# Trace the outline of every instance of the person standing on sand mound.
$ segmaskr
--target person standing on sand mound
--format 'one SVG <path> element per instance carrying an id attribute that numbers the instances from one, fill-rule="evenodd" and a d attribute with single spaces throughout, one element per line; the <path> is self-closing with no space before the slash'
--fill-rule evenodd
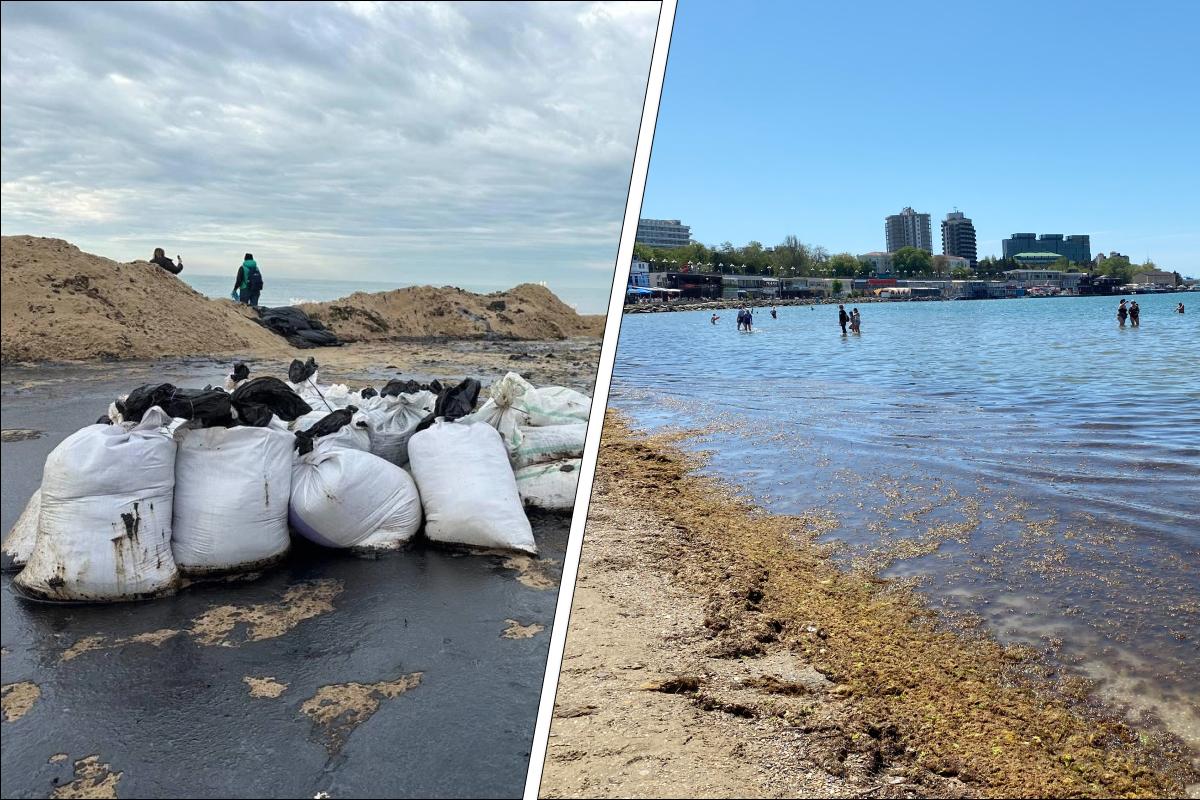
<path id="1" fill-rule="evenodd" d="M 168 272 L 176 275 L 182 272 L 183 265 L 181 256 L 177 255 L 176 258 L 178 265 L 165 255 L 164 249 L 160 247 L 155 249 L 153 258 L 149 261 L 159 266 Z"/>
<path id="2" fill-rule="evenodd" d="M 250 306 L 257 306 L 260 293 L 263 287 L 263 280 L 259 269 L 251 253 L 245 253 L 243 264 L 239 267 L 231 295 L 234 300 Z"/>

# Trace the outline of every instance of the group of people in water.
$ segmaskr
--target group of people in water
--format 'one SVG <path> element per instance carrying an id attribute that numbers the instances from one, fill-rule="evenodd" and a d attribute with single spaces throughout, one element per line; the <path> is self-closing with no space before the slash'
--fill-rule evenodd
<path id="1" fill-rule="evenodd" d="M 1122 298 L 1119 303 L 1116 314 L 1117 319 L 1120 327 L 1125 327 L 1127 320 L 1132 327 L 1140 327 L 1140 307 L 1136 300 L 1130 301 Z M 1178 302 L 1174 312 L 1180 314 L 1185 314 L 1185 308 L 1184 303 Z"/>
<path id="2" fill-rule="evenodd" d="M 246 252 L 242 263 L 238 269 L 231 294 L 231 298 L 236 301 L 251 306 L 257 306 L 263 286 L 263 280 L 262 275 L 252 254 Z M 181 256 L 177 255 L 174 261 L 165 255 L 164 248 L 155 248 L 151 262 L 157 265 L 173 275 L 177 275 L 183 271 L 183 264 Z"/>
<path id="3" fill-rule="evenodd" d="M 861 333 L 861 316 L 857 307 L 847 312 L 843 304 L 838 304 L 839 320 L 843 336 L 851 332 L 857 334 Z M 737 331 L 742 332 L 753 332 L 753 307 L 748 308 L 744 307 L 738 310 L 737 319 Z M 713 313 L 710 318 L 710 323 L 715 326 L 720 318 L 719 314 Z M 778 308 L 772 307 L 769 312 L 772 319 L 778 319 Z M 813 310 L 813 306 L 808 307 Z"/>

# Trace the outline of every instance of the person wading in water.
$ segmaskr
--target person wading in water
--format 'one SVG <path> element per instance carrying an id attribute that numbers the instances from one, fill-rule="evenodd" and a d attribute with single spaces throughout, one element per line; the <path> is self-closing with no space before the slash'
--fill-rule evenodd
<path id="1" fill-rule="evenodd" d="M 838 308 L 839 310 L 839 322 L 843 336 L 847 335 L 847 324 L 849 321 L 849 316 L 845 310 L 843 304 L 839 304 Z"/>
<path id="2" fill-rule="evenodd" d="M 235 300 L 247 305 L 258 306 L 259 295 L 263 287 L 263 280 L 259 269 L 251 253 L 246 253 L 242 264 L 238 270 L 232 295 Z"/>
<path id="3" fill-rule="evenodd" d="M 1120 327 L 1124 327 L 1128 313 L 1125 299 L 1121 299 L 1117 311 L 1117 318 Z"/>

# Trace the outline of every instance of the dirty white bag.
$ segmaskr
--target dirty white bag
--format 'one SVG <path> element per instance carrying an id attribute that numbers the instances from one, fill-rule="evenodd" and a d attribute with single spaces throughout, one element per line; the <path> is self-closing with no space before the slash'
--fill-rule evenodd
<path id="1" fill-rule="evenodd" d="M 582 422 L 586 423 L 590 412 L 591 401 L 588 396 L 572 389 L 560 386 L 549 386 L 526 392 L 521 402 L 521 407 L 528 416 L 530 425 L 537 426 L 565 425 Z"/>
<path id="2" fill-rule="evenodd" d="M 49 600 L 99 601 L 136 599 L 169 593 L 177 587 L 178 573 L 171 551 L 173 501 L 177 444 L 165 429 L 172 419 L 156 406 L 146 412 L 141 422 L 118 425 L 91 424 L 68 437 L 49 454 L 44 467 L 36 544 L 25 568 L 13 582 L 26 595 Z"/>
<path id="3" fill-rule="evenodd" d="M 35 545 L 41 504 L 41 490 L 39 487 L 33 494 L 21 514 L 13 525 L 3 543 L 3 553 L 12 566 L 18 568 L 23 567 L 28 561 Z"/>
<path id="4" fill-rule="evenodd" d="M 527 466 L 565 459 L 582 457 L 586 430 L 586 423 L 567 424 L 540 427 L 528 426 L 518 426 L 514 443 L 509 448 L 509 455 L 514 469 L 519 469 Z"/>
<path id="5" fill-rule="evenodd" d="M 577 486 L 582 460 L 577 458 L 532 465 L 515 471 L 515 477 L 519 493 L 524 504 L 528 506 L 551 510 L 571 510 L 574 506 Z"/>
<path id="6" fill-rule="evenodd" d="M 313 450 L 296 458 L 293 468 L 289 518 L 293 528 L 308 539 L 323 546 L 368 551 L 395 550 L 412 538 L 420 527 L 422 516 L 421 499 L 413 480 L 405 470 L 357 446 L 356 435 L 367 435 L 352 422 L 333 434 L 316 439 Z"/>
<path id="7" fill-rule="evenodd" d="M 447 422 L 440 419 L 430 427 L 413 435 L 408 442 L 411 470 L 420 490 L 426 517 L 426 534 L 431 540 L 491 548 L 514 549 L 536 554 L 537 550 L 530 524 L 523 510 L 506 450 L 496 430 L 484 423 Z"/>
<path id="8" fill-rule="evenodd" d="M 291 488 L 294 435 L 273 427 L 185 428 L 179 432 L 175 472 L 172 551 L 176 563 L 183 574 L 199 574 L 252 569 L 282 558 L 289 550 L 288 510 Z"/>
<path id="9" fill-rule="evenodd" d="M 337 384 L 323 385 L 318 382 L 319 372 L 314 372 L 310 377 L 299 383 L 292 383 L 288 381 L 284 381 L 286 385 L 294 391 L 316 411 L 322 411 L 326 414 L 346 407 L 359 397 L 358 392 L 351 392 L 346 384 Z"/>
<path id="10" fill-rule="evenodd" d="M 528 415 L 519 405 L 527 392 L 531 391 L 535 388 L 516 373 L 510 372 L 489 387 L 489 399 L 478 409 L 471 414 L 459 419 L 460 423 L 486 423 L 498 431 L 506 447 L 510 448 L 516 445 L 519 426 L 530 424 Z"/>
<path id="11" fill-rule="evenodd" d="M 332 434 L 322 437 L 321 441 L 334 441 L 343 446 L 370 452 L 370 436 L 368 430 L 370 423 L 369 417 L 364 412 L 360 411 L 354 414 L 350 423 Z M 300 432 L 307 431 L 331 412 L 323 411 L 313 411 L 298 418 L 289 426 L 293 432 Z"/>
<path id="12" fill-rule="evenodd" d="M 399 466 L 406 466 L 408 462 L 408 441 L 417 426 L 435 407 L 437 396 L 431 391 L 424 390 L 414 393 L 404 393 L 394 396 L 373 396 L 355 403 L 368 419 L 367 431 L 371 452 Z"/>

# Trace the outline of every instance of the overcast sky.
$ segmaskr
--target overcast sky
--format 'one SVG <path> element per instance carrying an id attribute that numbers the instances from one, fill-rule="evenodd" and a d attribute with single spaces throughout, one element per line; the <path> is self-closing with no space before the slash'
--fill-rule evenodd
<path id="1" fill-rule="evenodd" d="M 180 254 L 191 272 L 234 274 L 244 251 L 253 251 L 266 275 L 508 286 L 530 280 L 565 286 L 610 286 L 658 14 L 658 3 L 478 4 L 305 3 L 55 4 L 5 2 L 2 7 L 2 233 L 54 236 L 120 261 L 149 257 L 155 245 Z"/>

